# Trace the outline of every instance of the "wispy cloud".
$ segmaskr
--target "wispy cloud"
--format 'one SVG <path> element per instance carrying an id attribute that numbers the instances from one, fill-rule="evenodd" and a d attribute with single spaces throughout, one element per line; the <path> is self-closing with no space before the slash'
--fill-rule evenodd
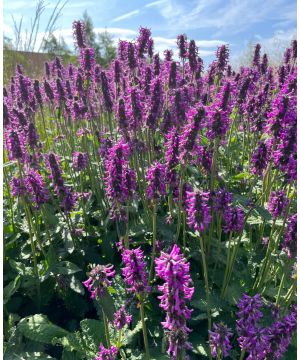
<path id="1" fill-rule="evenodd" d="M 225 2 L 222 0 L 196 0 L 187 2 L 183 2 L 178 0 L 162 0 L 157 8 L 161 15 L 166 21 L 170 29 L 180 29 L 183 31 L 194 30 L 204 28 L 211 28 L 216 30 L 221 35 L 223 30 L 232 33 L 239 33 L 265 21 L 272 21 L 275 23 L 285 22 L 286 25 L 296 21 L 296 8 L 294 4 L 289 3 L 285 0 L 252 0 L 245 0 L 241 1 L 233 0 L 229 0 Z M 157 2 L 150 3 L 152 7 Z"/>
<path id="2" fill-rule="evenodd" d="M 140 10 L 138 9 L 131 11 L 113 19 L 112 22 L 115 23 L 113 22 L 118 22 L 123 20 L 128 19 L 139 14 L 140 12 Z"/>
<path id="3" fill-rule="evenodd" d="M 150 2 L 152 3 L 148 3 L 144 6 L 147 8 L 154 7 L 161 5 L 163 5 L 164 2 L 165 4 L 165 0 L 157 0 L 159 1 Z"/>

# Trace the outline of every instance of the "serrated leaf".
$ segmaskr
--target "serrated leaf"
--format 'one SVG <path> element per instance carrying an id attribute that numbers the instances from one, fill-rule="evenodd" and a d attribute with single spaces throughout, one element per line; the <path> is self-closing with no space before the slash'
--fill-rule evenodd
<path id="1" fill-rule="evenodd" d="M 51 343 L 54 338 L 58 338 L 63 337 L 68 335 L 68 331 L 50 322 L 46 316 L 42 314 L 38 314 L 24 318 L 19 322 L 17 327 L 21 334 L 27 338 L 39 342 L 47 344 L 51 344 Z"/>
<path id="2" fill-rule="evenodd" d="M 113 321 L 114 319 L 114 314 L 116 311 L 116 310 L 112 296 L 110 294 L 107 289 L 105 289 L 104 294 L 104 296 L 102 296 L 99 302 L 100 308 L 101 306 L 106 316 L 109 321 Z"/>
<path id="3" fill-rule="evenodd" d="M 133 330 L 131 330 L 127 329 L 124 335 L 124 338 L 122 342 L 125 345 L 127 345 L 131 343 L 136 335 L 141 331 L 142 331 L 142 323 L 143 322 L 139 321 Z"/>
<path id="4" fill-rule="evenodd" d="M 66 279 L 70 288 L 74 291 L 79 294 L 84 295 L 84 289 L 82 283 L 73 275 L 68 279 Z"/>
<path id="5" fill-rule="evenodd" d="M 18 354 L 14 353 L 9 355 L 9 358 L 8 357 L 4 357 L 4 359 L 10 360 L 48 360 L 55 359 L 52 357 L 44 353 L 38 352 L 23 352 L 25 353 Z"/>
<path id="6" fill-rule="evenodd" d="M 48 271 L 50 271 L 55 274 L 68 275 L 69 275 L 82 271 L 78 266 L 71 262 L 67 261 L 63 261 L 59 263 L 58 263 L 53 267 Z"/>

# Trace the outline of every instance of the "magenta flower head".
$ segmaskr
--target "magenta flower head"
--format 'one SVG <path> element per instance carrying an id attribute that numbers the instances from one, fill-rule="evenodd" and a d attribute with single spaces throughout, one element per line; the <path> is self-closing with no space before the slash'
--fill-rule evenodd
<path id="1" fill-rule="evenodd" d="M 188 333 L 192 331 L 186 326 L 186 321 L 190 319 L 192 311 L 187 307 L 186 302 L 191 300 L 195 288 L 191 286 L 192 282 L 190 275 L 189 276 L 190 265 L 181 253 L 179 247 L 175 244 L 172 250 L 169 254 L 162 252 L 160 257 L 155 260 L 156 265 L 155 270 L 158 277 L 164 281 L 163 285 L 159 285 L 158 288 L 163 294 L 159 296 L 160 302 L 160 306 L 166 313 L 166 318 L 162 325 L 166 332 L 169 344 L 168 352 L 171 356 L 172 359 L 177 359 L 177 355 L 183 356 L 186 350 L 191 349 L 191 345 L 188 342 Z"/>
<path id="2" fill-rule="evenodd" d="M 187 205 L 187 222 L 190 228 L 201 233 L 207 228 L 211 221 L 211 217 L 209 208 L 208 204 L 209 196 L 208 192 L 197 191 L 195 192 L 188 192 L 186 201 Z"/>
<path id="3" fill-rule="evenodd" d="M 227 65 L 229 58 L 229 52 L 228 45 L 222 45 L 220 46 L 219 46 L 216 53 L 217 59 L 217 67 L 220 72 L 224 71 Z"/>
<path id="4" fill-rule="evenodd" d="M 114 346 L 112 346 L 108 349 L 104 347 L 102 343 L 101 343 L 99 347 L 99 350 L 101 351 L 98 352 L 96 357 L 95 360 L 115 360 L 117 357 L 118 351 L 116 347 Z"/>
<path id="5" fill-rule="evenodd" d="M 197 65 L 198 65 L 197 61 L 198 53 L 198 49 L 194 40 L 191 40 L 189 43 L 188 54 L 189 66 L 192 72 L 195 72 L 197 69 Z"/>
<path id="6" fill-rule="evenodd" d="M 96 64 L 95 57 L 95 52 L 93 48 L 83 48 L 81 49 L 80 50 L 80 63 L 81 67 L 84 72 L 85 76 L 85 78 L 91 80 L 94 74 L 95 70 L 95 62 Z"/>
<path id="7" fill-rule="evenodd" d="M 260 54 L 261 46 L 258 42 L 258 44 L 256 44 L 254 52 L 253 60 L 252 61 L 252 65 L 255 67 L 259 67 L 260 65 Z"/>
<path id="8" fill-rule="evenodd" d="M 211 350 L 212 357 L 221 359 L 228 356 L 232 347 L 230 344 L 230 338 L 233 334 L 229 328 L 224 324 L 223 323 L 217 324 L 214 323 L 213 326 L 212 331 L 209 331 L 210 336 L 209 339 L 209 343 Z"/>
<path id="9" fill-rule="evenodd" d="M 73 168 L 77 171 L 81 171 L 85 169 L 87 167 L 88 163 L 88 155 L 89 154 L 80 152 L 76 152 L 74 153 L 73 154 Z"/>
<path id="10" fill-rule="evenodd" d="M 112 110 L 113 105 L 111 92 L 108 80 L 105 72 L 103 71 L 101 71 L 100 76 L 101 82 L 101 86 L 103 98 L 103 102 L 104 108 L 106 111 L 111 112 Z"/>
<path id="11" fill-rule="evenodd" d="M 12 129 L 8 129 L 5 134 L 6 146 L 7 151 L 9 160 L 20 160 L 25 158 L 25 145 L 24 138 L 23 134 L 20 133 Z"/>
<path id="12" fill-rule="evenodd" d="M 192 153 L 195 147 L 196 140 L 199 129 L 204 125 L 200 123 L 203 121 L 205 115 L 205 111 L 203 106 L 199 106 L 198 108 L 194 108 L 190 109 L 187 115 L 187 123 L 183 126 L 182 131 L 179 138 L 179 150 L 180 158 L 182 162 L 185 160 L 188 155 Z"/>
<path id="13" fill-rule="evenodd" d="M 293 214 L 295 215 L 290 216 L 288 220 L 287 228 L 285 232 L 284 239 L 282 244 L 282 248 L 287 254 L 290 259 L 292 256 L 296 256 L 297 252 L 297 214 Z"/>
<path id="14" fill-rule="evenodd" d="M 252 165 L 251 170 L 254 174 L 258 175 L 262 175 L 263 171 L 266 169 L 269 159 L 269 150 L 266 143 L 262 141 L 260 143 L 259 141 L 257 148 L 255 149 L 253 154 L 251 160 Z"/>
<path id="15" fill-rule="evenodd" d="M 228 192 L 227 191 L 223 189 L 219 189 L 218 191 L 213 194 L 213 209 L 218 212 L 223 213 L 227 210 L 233 199 L 233 197 L 232 193 Z"/>
<path id="16" fill-rule="evenodd" d="M 283 190 L 279 190 L 277 191 L 273 191 L 270 196 L 268 209 L 270 213 L 271 213 L 274 219 L 275 219 L 280 216 L 283 216 L 287 207 L 289 202 L 287 197 L 284 191 Z"/>
<path id="17" fill-rule="evenodd" d="M 147 284 L 147 279 L 146 264 L 144 258 L 144 254 L 140 247 L 139 248 L 130 250 L 125 248 L 122 253 L 122 260 L 124 264 L 124 268 L 122 269 L 122 273 L 124 280 L 127 285 L 127 291 L 134 294 L 141 295 L 149 292 L 150 288 Z"/>
<path id="18" fill-rule="evenodd" d="M 48 202 L 50 197 L 49 196 L 48 190 L 45 185 L 42 177 L 37 170 L 32 169 L 28 169 L 26 173 L 25 180 L 25 185 L 27 192 L 27 193 L 31 195 L 31 199 L 34 204 L 36 208 L 38 208 L 43 204 Z"/>
<path id="19" fill-rule="evenodd" d="M 150 29 L 141 27 L 139 31 L 139 36 L 137 42 L 137 51 L 139 59 L 144 57 L 144 53 L 146 53 L 148 46 L 149 41 L 150 39 L 151 33 Z"/>
<path id="20" fill-rule="evenodd" d="M 243 210 L 237 207 L 231 206 L 225 211 L 224 212 L 223 216 L 224 220 L 224 224 L 223 228 L 224 232 L 237 232 L 237 233 L 241 232 L 244 228 L 244 214 Z"/>
<path id="21" fill-rule="evenodd" d="M 70 188 L 64 187 L 60 189 L 59 190 L 60 194 L 63 195 L 63 198 L 61 202 L 61 206 L 65 214 L 67 214 L 71 212 L 75 207 L 78 199 L 78 194 L 73 191 Z"/>
<path id="22" fill-rule="evenodd" d="M 119 310 L 115 312 L 114 317 L 114 323 L 115 327 L 119 330 L 122 330 L 125 326 L 130 324 L 132 320 L 132 315 L 128 315 L 128 314 L 126 311 L 125 306 L 122 306 Z"/>
<path id="23" fill-rule="evenodd" d="M 105 289 L 110 286 L 111 286 L 112 280 L 115 276 L 116 273 L 113 265 L 96 265 L 88 274 L 89 278 L 85 281 L 84 280 L 83 285 L 87 288 L 91 295 L 91 299 L 96 299 L 98 296 L 101 300 L 105 293 Z"/>
<path id="24" fill-rule="evenodd" d="M 146 191 L 148 199 L 152 200 L 156 199 L 157 200 L 166 195 L 166 169 L 165 165 L 161 164 L 162 163 L 156 161 L 148 170 L 146 176 L 146 177 L 148 184 Z"/>
<path id="25" fill-rule="evenodd" d="M 81 48 L 85 48 L 87 46 L 86 39 L 86 28 L 84 22 L 80 21 L 74 21 L 73 24 L 73 32 L 75 47 Z"/>
<path id="26" fill-rule="evenodd" d="M 26 192 L 26 188 L 23 179 L 21 179 L 17 177 L 13 177 L 10 182 L 10 186 L 11 192 L 14 197 L 17 197 L 24 196 Z"/>
<path id="27" fill-rule="evenodd" d="M 177 44 L 179 51 L 179 57 L 183 59 L 185 59 L 187 56 L 187 46 L 188 48 L 187 38 L 185 34 L 180 34 L 182 35 L 178 35 L 177 40 Z"/>

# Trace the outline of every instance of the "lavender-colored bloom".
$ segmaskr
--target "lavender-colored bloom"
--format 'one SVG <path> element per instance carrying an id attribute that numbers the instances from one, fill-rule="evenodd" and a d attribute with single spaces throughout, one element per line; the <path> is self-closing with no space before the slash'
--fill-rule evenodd
<path id="1" fill-rule="evenodd" d="M 262 175 L 263 171 L 265 170 L 269 160 L 269 151 L 267 146 L 266 143 L 261 141 L 258 145 L 253 154 L 251 159 L 251 163 L 252 165 L 251 170 L 254 174 L 261 175 Z"/>
<path id="2" fill-rule="evenodd" d="M 208 127 L 207 135 L 210 139 L 223 138 L 226 134 L 227 130 L 229 126 L 229 119 L 228 112 L 221 109 L 214 104 L 207 110 L 208 123 L 207 127 Z"/>
<path id="3" fill-rule="evenodd" d="M 121 80 L 122 72 L 122 68 L 121 63 L 118 59 L 114 59 L 112 63 L 112 69 L 114 81 L 117 84 L 119 84 Z"/>
<path id="4" fill-rule="evenodd" d="M 81 48 L 85 48 L 87 44 L 86 43 L 86 28 L 84 22 L 80 21 L 74 21 L 73 24 L 73 33 L 75 46 L 81 49 Z"/>
<path id="5" fill-rule="evenodd" d="M 64 188 L 59 189 L 61 195 L 63 195 L 63 198 L 61 202 L 61 207 L 63 210 L 65 214 L 69 214 L 75 207 L 78 199 L 78 195 L 75 192 L 68 188 L 64 187 Z"/>
<path id="6" fill-rule="evenodd" d="M 128 42 L 127 45 L 127 64 L 130 70 L 131 70 L 135 69 L 137 65 L 136 52 L 136 48 L 134 43 L 130 42 Z"/>
<path id="7" fill-rule="evenodd" d="M 152 199 L 159 200 L 161 197 L 166 195 L 166 166 L 156 161 L 148 170 L 146 176 L 146 177 L 148 184 L 146 191 L 148 199 Z"/>
<path id="8" fill-rule="evenodd" d="M 267 54 L 264 54 L 262 59 L 261 66 L 261 72 L 263 75 L 267 73 L 268 65 L 268 58 Z"/>
<path id="9" fill-rule="evenodd" d="M 20 197 L 25 195 L 26 191 L 26 188 L 23 179 L 17 177 L 13 177 L 10 182 L 10 186 L 12 195 L 15 197 Z"/>
<path id="10" fill-rule="evenodd" d="M 115 327 L 119 330 L 122 330 L 125 326 L 130 324 L 132 320 L 132 315 L 128 315 L 128 314 L 126 311 L 125 306 L 122 306 L 119 310 L 115 312 L 114 317 L 114 323 Z"/>
<path id="11" fill-rule="evenodd" d="M 16 160 L 20 159 L 20 160 L 25 158 L 25 152 L 24 137 L 21 133 L 11 129 L 8 129 L 5 134 L 7 153 L 8 151 L 8 158 L 11 160 Z"/>
<path id="12" fill-rule="evenodd" d="M 96 265 L 88 274 L 89 278 L 85 281 L 84 280 L 83 285 L 87 288 L 91 295 L 91 299 L 95 299 L 98 297 L 102 299 L 105 293 L 105 289 L 110 286 L 111 286 L 112 280 L 115 276 L 116 273 L 113 265 Z"/>
<path id="13" fill-rule="evenodd" d="M 164 57 L 165 61 L 172 61 L 173 53 L 173 51 L 169 49 L 165 49 L 167 50 L 164 50 Z"/>
<path id="14" fill-rule="evenodd" d="M 50 84 L 47 80 L 44 80 L 44 91 L 47 99 L 51 102 L 54 100 L 54 93 L 52 88 Z"/>
<path id="15" fill-rule="evenodd" d="M 199 130 L 201 126 L 201 120 L 203 120 L 205 113 L 205 109 L 201 106 L 197 108 L 193 108 L 188 112 L 187 117 L 187 122 L 184 126 L 181 133 L 180 138 L 179 152 L 181 161 L 183 161 L 187 155 L 191 154 L 194 149 L 195 144 L 197 135 Z"/>
<path id="16" fill-rule="evenodd" d="M 128 123 L 126 111 L 125 102 L 123 98 L 121 98 L 120 100 L 119 98 L 118 107 L 116 113 L 116 117 L 118 124 L 119 128 L 124 131 L 125 134 L 128 127 Z"/>
<path id="17" fill-rule="evenodd" d="M 292 56 L 293 60 L 296 60 L 297 58 L 297 40 L 293 40 L 292 43 Z"/>
<path id="18" fill-rule="evenodd" d="M 35 97 L 39 105 L 41 106 L 43 105 L 43 101 L 41 92 L 40 85 L 38 80 L 35 80 L 34 83 L 34 91 Z"/>
<path id="19" fill-rule="evenodd" d="M 212 357 L 215 358 L 219 357 L 221 359 L 224 357 L 228 357 L 231 349 L 232 347 L 230 344 L 230 338 L 233 334 L 231 331 L 226 325 L 222 323 L 216 324 L 214 322 L 213 326 L 212 331 L 209 331 L 209 343 L 211 350 Z"/>
<path id="20" fill-rule="evenodd" d="M 59 157 L 53 153 L 50 153 L 46 158 L 46 162 L 47 166 L 51 173 L 50 178 L 52 180 L 56 190 L 58 193 L 60 189 L 64 187 L 64 182 L 62 176 L 62 171 L 61 167 L 59 163 Z"/>
<path id="21" fill-rule="evenodd" d="M 154 74 L 155 76 L 159 76 L 160 72 L 160 61 L 159 54 L 155 54 L 153 58 L 153 62 Z"/>
<path id="22" fill-rule="evenodd" d="M 210 210 L 208 204 L 209 197 L 209 193 L 200 191 L 194 192 L 187 192 L 187 222 L 190 228 L 201 233 L 207 228 L 211 221 Z"/>
<path id="23" fill-rule="evenodd" d="M 198 49 L 194 40 L 191 40 L 189 43 L 188 54 L 189 66 L 192 72 L 195 72 L 197 68 L 198 62 L 197 64 Z"/>
<path id="24" fill-rule="evenodd" d="M 85 169 L 87 167 L 88 163 L 88 155 L 89 154 L 80 152 L 76 152 L 74 153 L 73 154 L 73 168 L 77 171 L 81 171 Z"/>
<path id="25" fill-rule="evenodd" d="M 151 33 L 150 29 L 141 27 L 139 31 L 139 36 L 137 40 L 137 49 L 139 59 L 144 57 L 144 54 L 147 50 L 148 44 L 150 39 Z"/>
<path id="26" fill-rule="evenodd" d="M 179 162 L 179 138 L 178 133 L 176 128 L 174 126 L 169 132 L 166 136 L 165 151 L 165 157 L 167 172 L 170 172 L 173 168 L 177 166 Z"/>
<path id="27" fill-rule="evenodd" d="M 183 59 L 185 59 L 187 56 L 187 49 L 188 45 L 187 42 L 187 38 L 185 34 L 180 34 L 182 35 L 178 35 L 177 40 L 177 44 L 179 51 L 179 57 Z"/>
<path id="28" fill-rule="evenodd" d="M 244 294 L 241 299 L 237 305 L 238 308 L 236 325 L 238 336 L 238 342 L 242 350 L 245 350 L 251 353 L 255 351 L 257 347 L 257 336 L 259 333 L 258 324 L 261 319 L 263 315 L 260 309 L 263 305 L 263 302 L 261 298 L 260 294 L 256 294 L 256 295 L 252 297 Z"/>
<path id="29" fill-rule="evenodd" d="M 103 104 L 106 111 L 110 112 L 112 111 L 112 107 L 113 105 L 111 93 L 108 80 L 106 74 L 103 70 L 100 75 L 101 81 L 101 86 L 103 98 Z"/>
<path id="30" fill-rule="evenodd" d="M 39 138 L 34 124 L 32 123 L 30 123 L 28 127 L 27 136 L 27 142 L 31 149 L 33 150 L 38 147 L 38 142 Z"/>
<path id="31" fill-rule="evenodd" d="M 260 65 L 260 52 L 261 46 L 260 44 L 256 44 L 253 58 L 252 63 L 253 66 L 255 67 L 259 67 Z"/>
<path id="32" fill-rule="evenodd" d="M 171 62 L 169 74 L 169 80 L 168 85 L 170 89 L 176 88 L 176 82 L 177 68 L 177 64 L 174 60 L 173 62 Z"/>
<path id="33" fill-rule="evenodd" d="M 97 354 L 95 360 L 115 360 L 117 357 L 118 351 L 117 347 L 113 346 L 112 346 L 108 349 L 104 347 L 102 343 L 101 343 L 99 347 L 100 351 Z"/>
<path id="34" fill-rule="evenodd" d="M 267 357 L 267 359 L 277 360 L 282 359 L 283 355 L 287 350 L 290 343 L 291 343 L 292 337 L 296 331 L 297 327 L 297 313 L 296 306 L 293 306 L 289 314 L 285 316 L 281 319 L 274 322 L 270 328 L 268 328 L 268 334 L 270 338 L 270 351 Z"/>
<path id="35" fill-rule="evenodd" d="M 222 45 L 220 46 L 219 46 L 216 53 L 217 59 L 217 67 L 220 72 L 224 71 L 227 65 L 229 58 L 229 52 L 228 45 Z"/>
<path id="36" fill-rule="evenodd" d="M 150 287 L 147 284 L 147 279 L 146 264 L 144 260 L 144 254 L 140 247 L 139 248 L 130 250 L 125 248 L 122 253 L 122 260 L 124 264 L 124 268 L 122 269 L 122 273 L 124 280 L 127 285 L 127 291 L 134 294 L 141 296 L 145 293 L 147 293 L 150 291 Z"/>
<path id="37" fill-rule="evenodd" d="M 232 202 L 233 201 L 233 197 L 232 193 L 229 192 L 224 189 L 219 189 L 213 196 L 213 207 L 214 211 L 224 213 L 228 208 Z"/>
<path id="38" fill-rule="evenodd" d="M 162 109 L 163 101 L 163 93 L 162 84 L 160 78 L 156 78 L 152 81 L 151 86 L 151 96 L 148 113 L 146 119 L 146 124 L 149 128 L 154 129 L 156 128 L 158 118 L 160 115 Z"/>
<path id="39" fill-rule="evenodd" d="M 244 228 L 244 218 L 245 214 L 244 214 L 243 210 L 237 207 L 230 206 L 224 213 L 223 217 L 224 219 L 224 223 L 223 228 L 224 232 L 228 233 L 229 232 L 237 232 L 237 233 L 241 232 Z"/>
<path id="40" fill-rule="evenodd" d="M 44 181 L 42 177 L 37 170 L 31 169 L 30 169 L 26 172 L 25 181 L 24 180 L 27 193 L 31 195 L 31 199 L 33 203 L 34 203 L 36 208 L 38 208 L 43 204 L 48 202 L 49 200 L 49 195 L 48 190 L 45 186 Z"/>
<path id="41" fill-rule="evenodd" d="M 273 191 L 270 196 L 268 209 L 269 211 L 272 215 L 274 219 L 275 219 L 280 216 L 284 216 L 286 209 L 288 205 L 289 201 L 284 191 L 283 190 L 279 190 L 277 191 Z"/>
<path id="42" fill-rule="evenodd" d="M 295 215 L 290 216 L 288 220 L 287 228 L 285 232 L 283 241 L 282 245 L 282 249 L 286 252 L 289 258 L 296 256 L 297 252 L 297 214 L 293 214 Z"/>
<path id="43" fill-rule="evenodd" d="M 82 69 L 83 69 L 85 76 L 85 78 L 91 80 L 94 73 L 95 67 L 95 52 L 93 48 L 82 48 L 84 49 L 80 49 L 80 64 Z"/>
<path id="44" fill-rule="evenodd" d="M 158 297 L 160 300 L 160 306 L 166 313 L 166 318 L 162 325 L 166 332 L 169 344 L 168 353 L 170 354 L 172 359 L 176 359 L 178 355 L 183 355 L 185 351 L 191 349 L 191 345 L 188 341 L 188 333 L 192 331 L 187 326 L 186 322 L 190 319 L 192 311 L 187 307 L 186 302 L 191 300 L 195 288 L 191 286 L 192 282 L 189 272 L 190 268 L 189 264 L 180 251 L 180 248 L 175 244 L 172 250 L 169 254 L 162 252 L 161 253 L 160 257 L 155 260 L 156 265 L 155 270 L 158 277 L 164 281 L 164 285 L 159 285 L 158 288 L 163 294 Z"/>

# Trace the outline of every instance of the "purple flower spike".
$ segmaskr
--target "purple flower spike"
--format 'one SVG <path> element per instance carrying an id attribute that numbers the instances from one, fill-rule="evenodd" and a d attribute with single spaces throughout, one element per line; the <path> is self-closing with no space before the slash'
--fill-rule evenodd
<path id="1" fill-rule="evenodd" d="M 224 224 L 223 228 L 225 233 L 232 232 L 236 232 L 238 233 L 242 231 L 244 227 L 244 214 L 243 210 L 237 207 L 230 206 L 224 213 Z"/>
<path id="2" fill-rule="evenodd" d="M 74 153 L 73 154 L 73 168 L 77 171 L 81 171 L 85 169 L 87 167 L 88 163 L 88 155 L 89 154 L 80 152 L 76 152 Z"/>
<path id="3" fill-rule="evenodd" d="M 268 209 L 272 215 L 274 219 L 280 216 L 283 216 L 287 207 L 289 201 L 288 200 L 284 191 L 283 190 L 279 190 L 275 192 L 272 192 L 270 196 Z"/>
<path id="4" fill-rule="evenodd" d="M 96 357 L 95 360 L 115 360 L 117 356 L 118 352 L 117 348 L 114 346 L 112 346 L 108 349 L 104 347 L 102 343 L 101 343 L 99 347 L 100 351 L 98 352 Z"/>
<path id="5" fill-rule="evenodd" d="M 79 48 L 85 48 L 86 46 L 86 30 L 84 22 L 80 21 L 74 21 L 73 24 L 73 34 L 74 38 L 75 46 Z"/>
<path id="6" fill-rule="evenodd" d="M 96 265 L 88 274 L 89 278 L 85 281 L 84 280 L 83 284 L 88 290 L 91 294 L 91 299 L 95 299 L 98 297 L 102 298 L 104 296 L 105 290 L 105 289 L 111 285 L 112 281 L 116 274 L 113 265 Z"/>
<path id="7" fill-rule="evenodd" d="M 213 324 L 213 328 L 212 331 L 209 331 L 210 336 L 209 340 L 209 344 L 211 349 L 211 353 L 213 358 L 217 358 L 217 357 L 221 358 L 229 356 L 230 351 L 232 347 L 230 344 L 230 338 L 233 334 L 229 328 L 225 325 L 225 324 L 222 323 L 218 324 Z"/>
<path id="8" fill-rule="evenodd" d="M 165 330 L 169 343 L 168 353 L 170 354 L 172 359 L 176 359 L 179 354 L 183 355 L 184 351 L 191 349 L 191 345 L 188 341 L 188 335 L 191 330 L 187 326 L 186 321 L 190 319 L 192 311 L 187 307 L 186 302 L 191 300 L 194 291 L 194 287 L 191 287 L 192 281 L 189 272 L 190 268 L 189 264 L 180 251 L 180 248 L 175 244 L 172 250 L 169 254 L 162 252 L 160 257 L 155 260 L 156 265 L 155 270 L 158 277 L 164 281 L 164 285 L 159 285 L 158 289 L 164 294 L 158 297 L 160 300 L 160 306 L 166 313 L 166 318 L 162 325 Z"/>
<path id="9" fill-rule="evenodd" d="M 148 199 L 155 199 L 157 200 L 166 195 L 166 170 L 165 165 L 162 164 L 158 162 L 156 162 L 148 169 L 146 177 L 148 184 L 146 191 Z"/>
<path id="10" fill-rule="evenodd" d="M 132 320 L 132 315 L 128 315 L 128 314 L 126 311 L 125 306 L 122 306 L 114 315 L 114 324 L 115 326 L 118 330 L 122 330 L 125 326 L 130 324 Z"/>
<path id="11" fill-rule="evenodd" d="M 147 284 L 146 264 L 144 260 L 144 254 L 140 247 L 132 250 L 124 249 L 122 253 L 122 259 L 125 266 L 122 270 L 122 274 L 124 278 L 124 280 L 127 285 L 127 291 L 134 294 L 142 295 L 149 292 L 151 288 Z"/>
<path id="12" fill-rule="evenodd" d="M 209 207 L 208 205 L 209 193 L 205 192 L 198 191 L 194 192 L 187 192 L 187 201 L 188 206 L 187 211 L 187 222 L 190 227 L 191 228 L 201 233 L 207 228 L 211 221 L 211 217 Z"/>

